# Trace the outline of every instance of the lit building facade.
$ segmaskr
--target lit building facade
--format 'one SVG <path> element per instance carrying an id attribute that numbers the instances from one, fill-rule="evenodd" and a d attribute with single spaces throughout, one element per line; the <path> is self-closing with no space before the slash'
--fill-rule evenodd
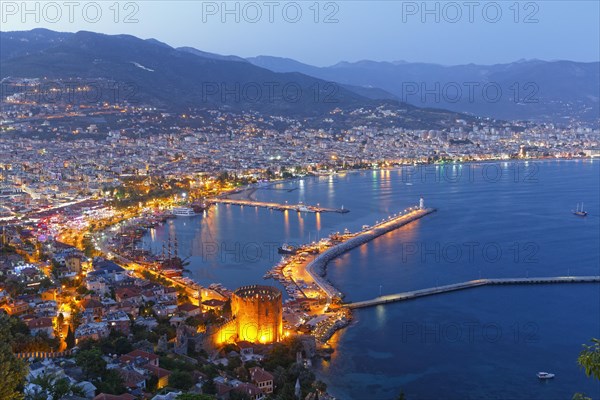
<path id="1" fill-rule="evenodd" d="M 237 341 L 246 341 L 254 343 L 271 343 L 280 341 L 283 336 L 282 313 L 282 296 L 281 291 L 274 287 L 257 285 L 252 285 L 239 288 L 233 294 L 231 300 L 231 307 L 235 322 Z"/>

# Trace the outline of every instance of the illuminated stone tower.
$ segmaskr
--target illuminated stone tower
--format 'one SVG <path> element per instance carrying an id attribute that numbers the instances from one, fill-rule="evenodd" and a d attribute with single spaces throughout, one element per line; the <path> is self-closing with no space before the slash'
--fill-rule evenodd
<path id="1" fill-rule="evenodd" d="M 421 197 L 419 203 L 419 207 L 420 209 L 424 209 L 425 208 L 424 205 L 424 201 L 423 197 Z"/>
<path id="2" fill-rule="evenodd" d="M 282 295 L 280 291 L 274 287 L 257 285 L 252 285 L 239 288 L 233 293 L 232 298 L 231 306 L 237 329 L 237 336 L 239 341 L 246 341 L 256 343 L 271 343 L 281 341 L 283 332 L 282 317 Z"/>

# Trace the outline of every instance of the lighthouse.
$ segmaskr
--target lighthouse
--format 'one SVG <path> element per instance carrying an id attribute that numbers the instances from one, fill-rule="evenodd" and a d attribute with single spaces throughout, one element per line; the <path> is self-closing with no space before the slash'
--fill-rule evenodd
<path id="1" fill-rule="evenodd" d="M 423 197 L 420 197 L 419 205 L 419 209 L 423 209 L 425 208 L 424 205 L 424 201 Z"/>

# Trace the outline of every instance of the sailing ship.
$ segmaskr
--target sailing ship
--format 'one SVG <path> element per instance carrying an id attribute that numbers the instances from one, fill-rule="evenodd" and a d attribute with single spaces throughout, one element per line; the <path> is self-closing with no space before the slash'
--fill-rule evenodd
<path id="1" fill-rule="evenodd" d="M 583 210 L 583 203 L 581 203 L 581 208 L 579 207 L 579 203 L 578 203 L 576 208 L 577 209 L 572 211 L 574 215 L 578 216 L 583 217 L 587 216 L 587 212 Z"/>

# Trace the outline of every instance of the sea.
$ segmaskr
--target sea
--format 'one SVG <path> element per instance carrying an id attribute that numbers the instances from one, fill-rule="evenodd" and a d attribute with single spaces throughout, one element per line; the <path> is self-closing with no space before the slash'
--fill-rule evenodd
<path id="1" fill-rule="evenodd" d="M 424 201 L 426 207 L 437 208 L 436 212 L 350 251 L 328 265 L 327 278 L 345 294 L 345 301 L 361 301 L 384 295 L 486 278 L 509 278 L 600 275 L 600 159 L 509 161 L 408 166 L 392 169 L 363 170 L 316 177 L 306 177 L 275 184 L 263 184 L 244 194 L 245 198 L 279 203 L 316 205 L 350 212 L 302 213 L 236 205 L 215 205 L 199 216 L 177 218 L 149 231 L 143 239 L 143 246 L 159 254 L 168 239 L 177 237 L 180 256 L 189 262 L 187 275 L 201 284 L 220 283 L 230 289 L 253 284 L 266 284 L 281 287 L 276 281 L 263 279 L 263 275 L 281 259 L 276 249 L 284 243 L 293 245 L 316 241 L 337 232 L 356 231 Z M 576 361 L 583 345 L 600 336 L 600 283 L 576 284 L 514 285 L 482 287 L 356 310 L 352 324 L 334 335 L 330 342 L 335 351 L 330 360 L 321 360 L 314 366 L 317 377 L 327 383 L 328 391 L 341 400 L 393 400 L 403 393 L 407 399 L 508 399 L 539 400 L 569 399 L 578 392 L 599 400 L 600 382 L 587 377 Z M 538 370 L 556 374 L 554 379 L 542 381 L 535 377 Z M 572 211 L 583 207 L 588 217 L 575 216 Z"/>

